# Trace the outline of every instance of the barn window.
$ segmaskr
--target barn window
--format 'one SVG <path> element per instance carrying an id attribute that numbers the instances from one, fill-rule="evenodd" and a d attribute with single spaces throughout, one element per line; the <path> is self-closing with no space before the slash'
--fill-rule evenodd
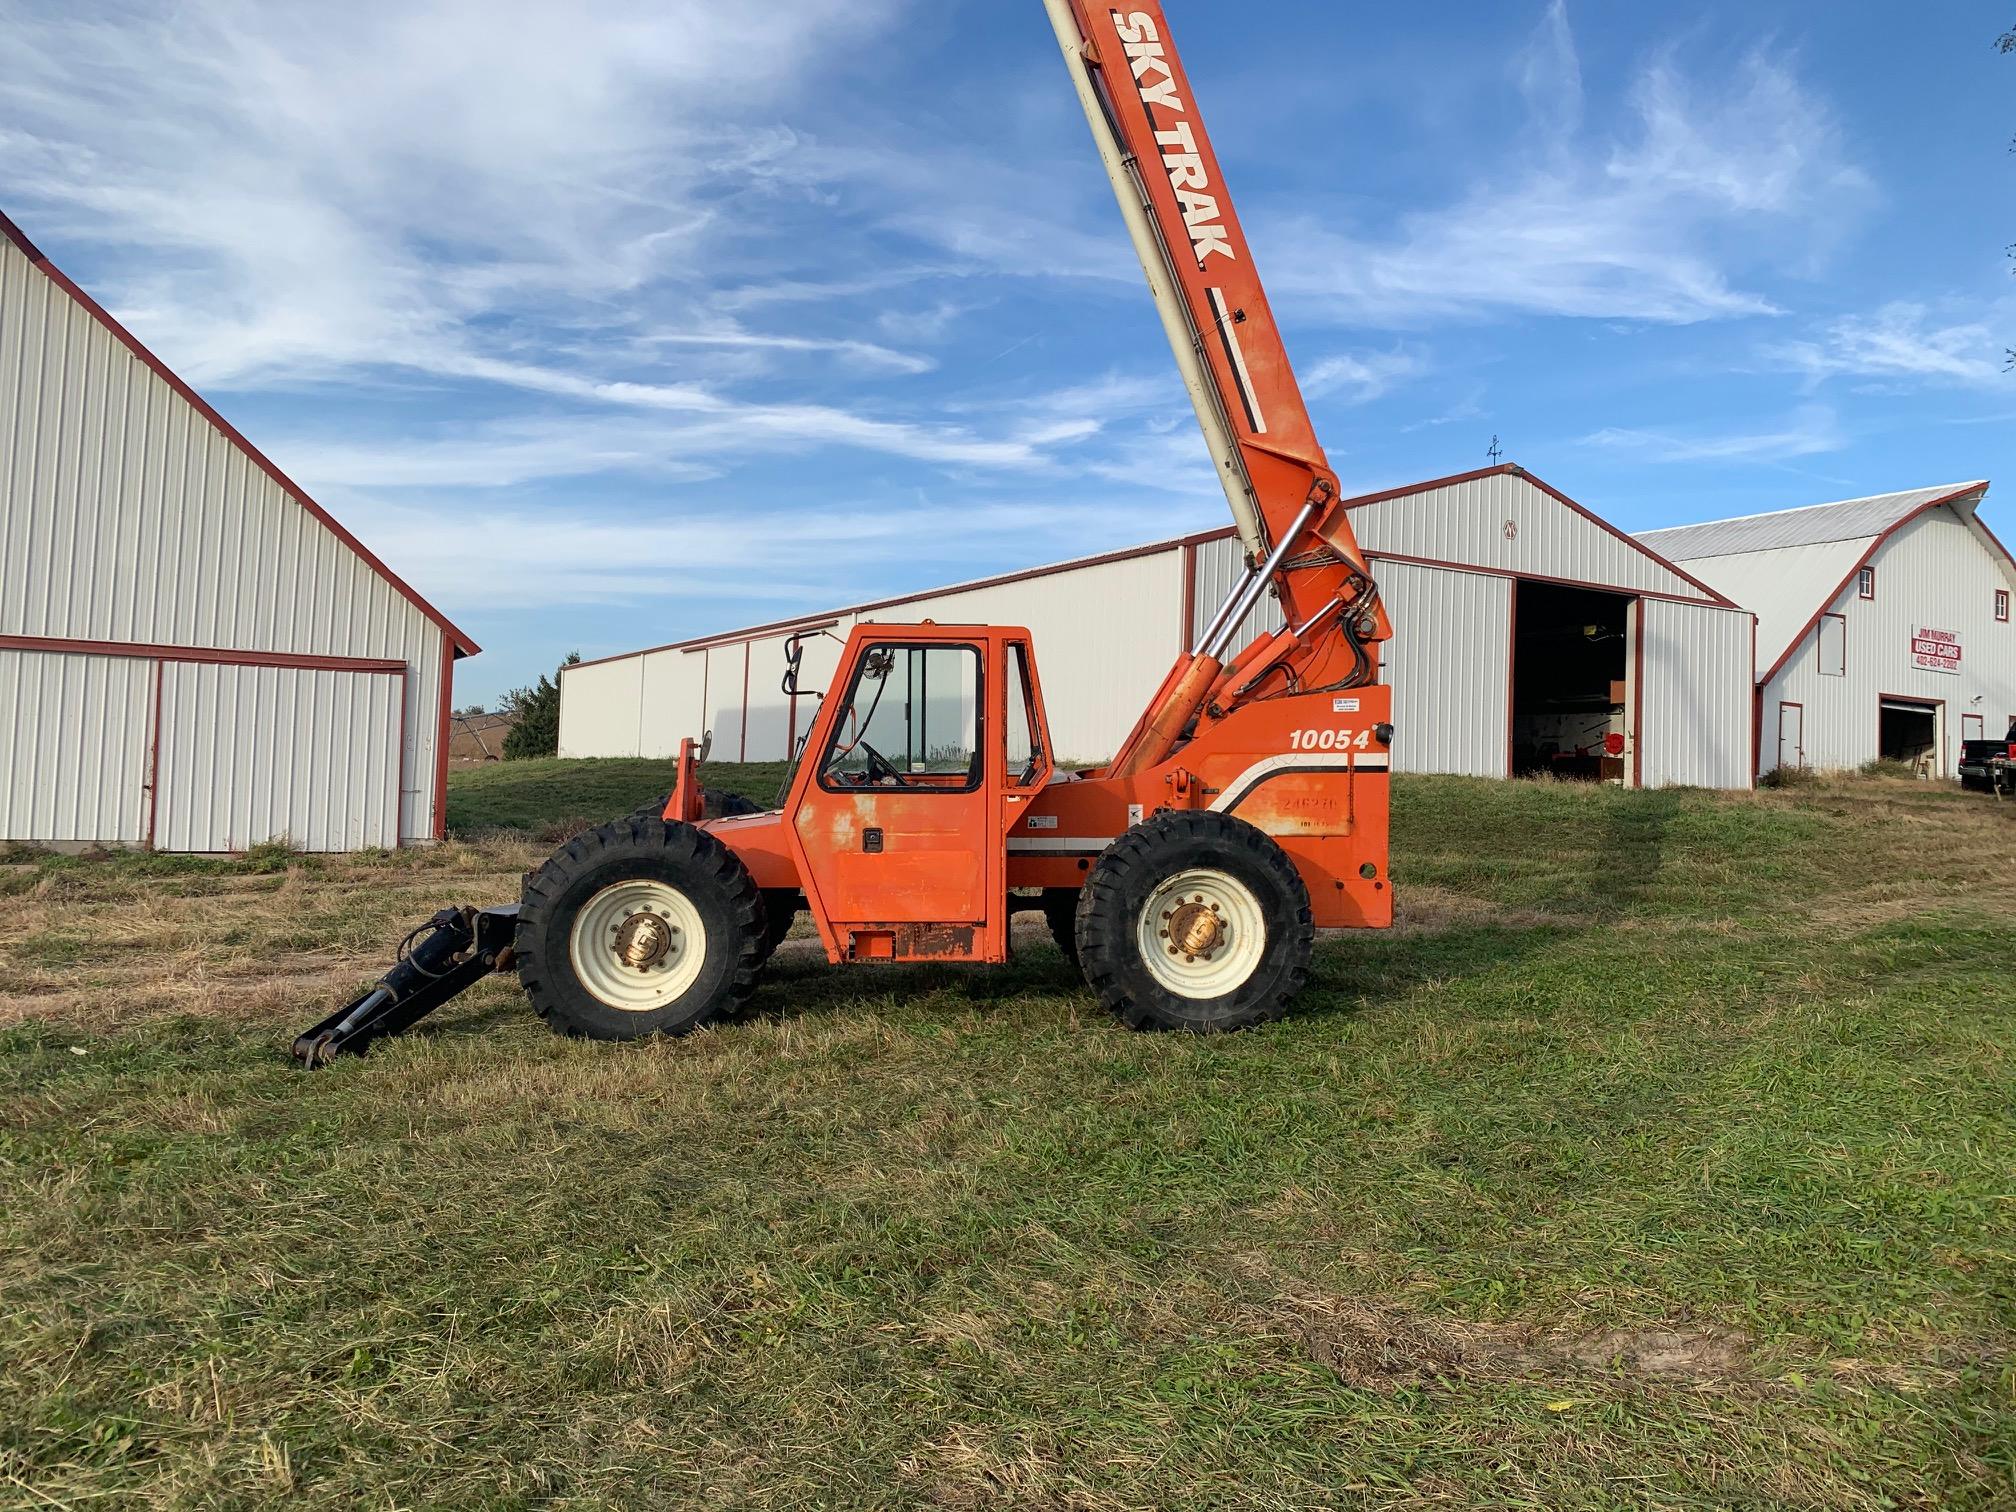
<path id="1" fill-rule="evenodd" d="M 1846 642 L 1846 617 L 1839 614 L 1829 613 L 1823 615 L 1818 625 L 1819 673 L 1830 676 L 1845 676 Z"/>
<path id="2" fill-rule="evenodd" d="M 1994 617 L 1999 622 L 2008 622 L 2010 618 L 2010 592 L 2006 589 L 1994 591 Z"/>
<path id="3" fill-rule="evenodd" d="M 1875 569 L 1871 566 L 1865 566 L 1859 569 L 1858 580 L 1858 597 L 1864 600 L 1873 600 L 1875 596 Z"/>

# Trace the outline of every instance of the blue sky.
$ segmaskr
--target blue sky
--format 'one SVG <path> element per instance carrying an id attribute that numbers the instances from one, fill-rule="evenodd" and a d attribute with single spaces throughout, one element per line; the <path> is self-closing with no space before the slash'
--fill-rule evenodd
<path id="1" fill-rule="evenodd" d="M 82 8 L 0 0 L 0 208 L 487 650 L 458 674 L 458 697 L 489 698 L 577 648 L 589 657 L 1225 523 L 1225 510 L 1037 0 L 678 0 L 575 8 L 504 0 L 293 7 L 234 0 Z M 1348 488 L 1369 490 L 1483 465 L 1488 443 L 1629 529 L 1984 475 L 2016 485 L 2016 293 L 2003 248 L 2016 237 L 2016 60 L 1992 50 L 2016 6 L 1711 3 L 1676 12 L 1584 4 L 1342 5 L 1311 0 L 1169 1 L 1170 18 L 1331 456 Z"/>

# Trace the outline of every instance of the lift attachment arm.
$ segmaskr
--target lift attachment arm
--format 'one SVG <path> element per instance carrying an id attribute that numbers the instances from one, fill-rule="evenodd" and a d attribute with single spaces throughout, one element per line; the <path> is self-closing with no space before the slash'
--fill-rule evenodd
<path id="1" fill-rule="evenodd" d="M 363 1054 L 373 1040 L 401 1032 L 487 975 L 510 968 L 518 904 L 483 909 L 444 907 L 403 941 L 397 963 L 369 990 L 298 1037 L 292 1047 L 292 1057 L 309 1069 L 328 1064 L 340 1053 Z"/>
<path id="2" fill-rule="evenodd" d="M 1088 0 L 1044 1 L 1236 522 L 1249 570 L 1201 642 L 1181 660 L 1108 772 L 1126 776 L 1164 759 L 1201 715 L 1259 690 L 1247 658 L 1228 668 L 1224 655 L 1261 595 L 1273 591 L 1290 626 L 1288 643 L 1273 637 L 1266 656 L 1285 686 L 1355 685 L 1376 676 L 1376 645 L 1391 633 L 1370 570 L 1342 506 L 1342 490 L 1319 442 L 1159 0 L 1117 5 Z"/>

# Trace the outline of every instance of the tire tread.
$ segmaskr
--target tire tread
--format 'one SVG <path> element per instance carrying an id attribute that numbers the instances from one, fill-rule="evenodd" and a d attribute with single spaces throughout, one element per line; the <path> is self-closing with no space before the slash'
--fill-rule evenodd
<path id="1" fill-rule="evenodd" d="M 683 1035 L 743 1008 L 753 993 L 767 952 L 763 948 L 768 928 L 763 897 L 742 861 L 714 836 L 687 823 L 668 823 L 656 817 L 631 816 L 585 832 L 569 841 L 524 879 L 515 941 L 520 982 L 536 1013 L 556 1032 L 579 1036 L 590 1032 L 555 989 L 540 938 L 551 910 L 572 881 L 616 850 L 666 858 L 696 872 L 693 882 L 718 888 L 728 916 L 733 951 L 728 972 L 713 998 L 695 1013 L 673 1025 L 647 1032 Z"/>
<path id="2" fill-rule="evenodd" d="M 1236 1030 L 1279 1019 L 1306 984 L 1315 931 L 1306 887 L 1292 861 L 1270 836 L 1242 820 L 1210 810 L 1179 810 L 1156 815 L 1121 834 L 1099 858 L 1078 897 L 1075 917 L 1078 963 L 1105 1007 L 1133 1029 L 1170 1028 L 1206 1033 Z M 1276 882 L 1291 905 L 1286 919 L 1269 918 L 1267 949 L 1250 982 L 1265 982 L 1261 988 L 1204 1024 L 1182 1009 L 1185 1000 L 1152 982 L 1129 984 L 1126 968 L 1139 959 L 1132 914 L 1159 879 L 1198 861 L 1201 854 L 1227 849 Z"/>

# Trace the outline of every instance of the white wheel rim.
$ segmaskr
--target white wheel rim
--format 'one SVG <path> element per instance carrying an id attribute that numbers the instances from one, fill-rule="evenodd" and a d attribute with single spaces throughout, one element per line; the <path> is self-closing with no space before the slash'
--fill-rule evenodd
<path id="1" fill-rule="evenodd" d="M 695 983 L 707 956 L 706 926 L 688 896 L 668 884 L 648 879 L 632 879 L 610 885 L 592 896 L 576 915 L 569 937 L 570 962 L 579 981 L 602 1004 L 621 1011 L 642 1013 L 656 1010 L 678 999 Z"/>
<path id="2" fill-rule="evenodd" d="M 1177 995 L 1199 1000 L 1220 998 L 1244 984 L 1259 966 L 1266 948 L 1266 920 L 1259 901 L 1247 886 L 1223 871 L 1195 868 L 1174 875 L 1162 882 L 1149 897 L 1137 924 L 1137 943 L 1143 960 L 1158 983 Z"/>

